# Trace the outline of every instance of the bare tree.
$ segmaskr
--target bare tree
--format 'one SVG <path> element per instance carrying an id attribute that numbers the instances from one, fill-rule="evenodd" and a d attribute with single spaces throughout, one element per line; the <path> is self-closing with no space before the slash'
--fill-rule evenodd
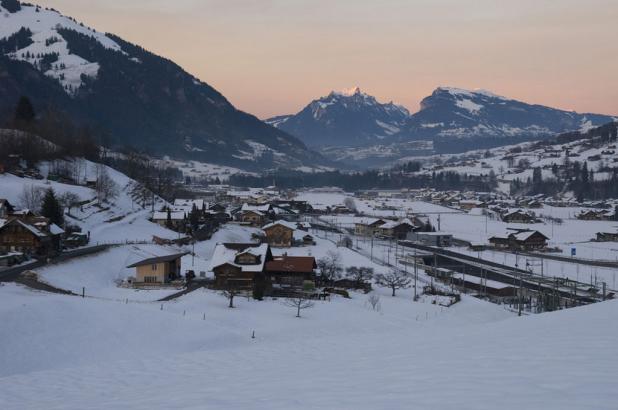
<path id="1" fill-rule="evenodd" d="M 344 200 L 344 204 L 347 208 L 353 212 L 357 213 L 357 207 L 354 199 L 350 197 L 346 197 Z"/>
<path id="2" fill-rule="evenodd" d="M 222 293 L 229 301 L 228 307 L 230 308 L 234 308 L 235 307 L 233 303 L 234 297 L 239 295 L 241 293 L 240 290 L 232 286 L 228 286 Z"/>
<path id="3" fill-rule="evenodd" d="M 76 194 L 74 192 L 68 191 L 64 193 L 59 197 L 59 201 L 62 207 L 67 208 L 68 208 L 68 213 L 70 214 L 72 208 L 78 205 L 80 201 L 80 197 Z"/>
<path id="4" fill-rule="evenodd" d="M 109 175 L 108 171 L 106 166 L 102 164 L 97 164 L 96 169 L 96 182 L 95 189 L 97 196 L 98 202 L 105 202 L 115 198 L 119 193 L 117 184 Z"/>
<path id="5" fill-rule="evenodd" d="M 318 259 L 317 266 L 320 271 L 321 277 L 322 282 L 333 282 L 337 279 L 340 278 L 343 271 L 343 268 L 341 264 L 341 257 L 339 253 L 333 251 L 329 251 L 325 257 Z"/>
<path id="6" fill-rule="evenodd" d="M 411 282 L 411 278 L 407 274 L 403 272 L 393 270 L 388 273 L 384 274 L 379 274 L 375 276 L 375 280 L 378 285 L 391 288 L 393 298 L 396 294 L 396 290 L 401 289 L 408 288 Z"/>
<path id="7" fill-rule="evenodd" d="M 355 267 L 354 266 L 346 268 L 346 277 L 354 281 L 357 288 L 362 287 L 365 282 L 369 281 L 373 278 L 374 274 L 373 268 L 367 267 Z"/>
<path id="8" fill-rule="evenodd" d="M 19 201 L 22 207 L 22 208 L 31 210 L 37 213 L 40 209 L 45 191 L 42 187 L 40 187 L 33 185 L 25 185 L 22 190 L 22 192 L 19 197 Z"/>
<path id="9" fill-rule="evenodd" d="M 285 299 L 282 303 L 286 306 L 296 308 L 297 312 L 296 317 L 301 317 L 301 310 L 312 308 L 315 306 L 314 301 L 310 299 L 304 294 L 300 294 L 294 297 Z"/>
<path id="10" fill-rule="evenodd" d="M 372 309 L 373 310 L 379 312 L 381 312 L 381 307 L 380 296 L 377 294 L 373 293 L 368 297 L 367 302 Z"/>

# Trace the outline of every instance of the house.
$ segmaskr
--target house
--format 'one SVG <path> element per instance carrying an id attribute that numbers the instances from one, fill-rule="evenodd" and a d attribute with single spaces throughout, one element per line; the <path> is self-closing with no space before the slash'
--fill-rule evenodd
<path id="1" fill-rule="evenodd" d="M 296 223 L 296 227 L 299 231 L 300 230 L 307 232 L 311 229 L 311 223 L 307 222 L 298 222 Z"/>
<path id="2" fill-rule="evenodd" d="M 258 275 L 263 275 L 266 262 L 273 259 L 269 244 L 247 243 L 220 243 L 216 245 L 211 262 L 210 269 L 215 274 L 215 286 L 221 289 L 232 288 L 242 290 L 252 290 L 255 277 Z"/>
<path id="3" fill-rule="evenodd" d="M 127 268 L 135 268 L 135 284 L 166 284 L 181 279 L 181 258 L 189 252 L 183 252 L 174 254 L 149 258 L 140 261 L 127 266 Z"/>
<path id="4" fill-rule="evenodd" d="M 400 221 L 388 221 L 381 225 L 377 229 L 377 234 L 383 237 L 394 239 L 405 239 L 409 233 L 413 231 L 415 227 L 411 221 L 407 219 Z"/>
<path id="5" fill-rule="evenodd" d="M 306 246 L 311 246 L 316 244 L 315 240 L 313 236 L 309 234 L 304 234 L 306 235 L 303 235 L 301 240 L 303 245 Z"/>
<path id="6" fill-rule="evenodd" d="M 5 252 L 19 252 L 36 257 L 47 257 L 52 256 L 60 252 L 62 244 L 61 241 L 64 230 L 54 224 L 49 222 L 46 218 L 37 217 L 29 221 L 14 217 L 11 217 L 0 226 L 0 251 Z"/>
<path id="7" fill-rule="evenodd" d="M 307 290 L 312 290 L 315 286 L 316 277 L 315 272 L 317 265 L 314 257 L 306 256 L 291 256 L 283 255 L 272 259 L 265 264 L 265 274 L 268 284 L 267 289 L 267 293 L 274 295 L 284 292 L 295 292 Z"/>
<path id="8" fill-rule="evenodd" d="M 490 244 L 497 248 L 500 248 L 513 250 L 530 251 L 537 250 L 546 248 L 548 238 L 543 234 L 538 231 L 528 230 L 517 230 L 519 231 L 508 233 L 502 236 L 494 236 L 489 239 Z"/>
<path id="9" fill-rule="evenodd" d="M 507 213 L 502 216 L 502 221 L 508 223 L 536 223 L 536 217 L 531 213 L 525 212 L 521 210 L 517 210 L 512 212 Z"/>
<path id="10" fill-rule="evenodd" d="M 269 245 L 273 247 L 291 247 L 294 243 L 294 232 L 296 229 L 296 225 L 286 221 L 277 221 L 263 226 L 262 229 L 266 235 L 266 240 Z"/>
<path id="11" fill-rule="evenodd" d="M 596 235 L 596 241 L 601 242 L 618 242 L 618 232 L 610 233 L 612 232 L 598 232 Z"/>
<path id="12" fill-rule="evenodd" d="M 382 219 L 362 219 L 355 223 L 355 235 L 362 236 L 372 236 L 377 233 L 379 227 L 387 222 Z"/>
<path id="13" fill-rule="evenodd" d="M 581 212 L 575 217 L 580 220 L 595 221 L 609 220 L 610 219 L 608 211 L 604 210 L 586 210 Z"/>
<path id="14" fill-rule="evenodd" d="M 266 220 L 266 216 L 263 212 L 254 210 L 241 210 L 238 214 L 238 220 L 243 223 L 253 226 L 262 226 Z"/>
<path id="15" fill-rule="evenodd" d="M 479 200 L 463 200 L 459 201 L 459 207 L 463 210 L 469 210 L 475 208 L 486 208 L 487 206 L 488 205 L 484 202 Z"/>
<path id="16" fill-rule="evenodd" d="M 160 226 L 178 229 L 183 226 L 186 220 L 186 216 L 185 212 L 181 211 L 154 211 L 152 218 L 152 222 L 159 224 Z"/>

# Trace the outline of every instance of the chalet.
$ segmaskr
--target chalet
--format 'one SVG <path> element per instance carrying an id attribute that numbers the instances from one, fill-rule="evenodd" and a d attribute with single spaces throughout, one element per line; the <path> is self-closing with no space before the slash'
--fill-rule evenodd
<path id="1" fill-rule="evenodd" d="M 543 249 L 547 247 L 547 242 L 548 238 L 543 234 L 538 231 L 526 230 L 519 230 L 519 231 L 508 233 L 503 236 L 494 236 L 489 239 L 490 244 L 497 248 L 526 251 L 530 251 Z"/>
<path id="2" fill-rule="evenodd" d="M 337 205 L 330 207 L 330 212 L 334 214 L 344 214 L 353 213 L 347 206 L 343 205 Z"/>
<path id="3" fill-rule="evenodd" d="M 201 211 L 206 209 L 207 205 L 203 199 L 175 199 L 173 205 L 173 210 L 183 211 L 187 213 L 191 211 L 194 206 Z"/>
<path id="4" fill-rule="evenodd" d="M 296 229 L 296 225 L 286 221 L 278 221 L 265 225 L 262 229 L 266 235 L 266 240 L 269 245 L 273 247 L 291 247 L 294 243 L 294 232 Z"/>
<path id="5" fill-rule="evenodd" d="M 179 228 L 185 224 L 186 220 L 186 213 L 182 211 L 154 211 L 152 218 L 152 222 L 159 224 L 160 226 L 174 228 Z"/>
<path id="6" fill-rule="evenodd" d="M 265 263 L 273 259 L 269 244 L 243 243 L 222 243 L 216 245 L 211 262 L 210 269 L 215 274 L 215 286 L 221 289 L 229 288 L 233 288 L 241 290 L 252 290 L 256 275 L 263 275 Z"/>
<path id="7" fill-rule="evenodd" d="M 596 235 L 596 241 L 601 242 L 618 242 L 618 232 L 598 232 Z"/>
<path id="8" fill-rule="evenodd" d="M 181 279 L 181 258 L 188 252 L 174 254 L 154 257 L 145 259 L 127 266 L 127 268 L 135 268 L 135 280 L 134 284 L 146 284 L 150 285 L 157 284 L 166 284 Z"/>
<path id="9" fill-rule="evenodd" d="M 309 234 L 306 234 L 302 236 L 302 244 L 305 246 L 311 246 L 316 244 L 315 240 L 313 236 Z"/>
<path id="10" fill-rule="evenodd" d="M 502 216 L 502 221 L 508 223 L 536 223 L 536 217 L 531 213 L 525 212 L 521 210 L 517 210 L 512 212 L 507 213 Z"/>
<path id="11" fill-rule="evenodd" d="M 238 221 L 252 226 L 262 226 L 267 218 L 266 214 L 260 211 L 254 210 L 241 210 L 237 215 Z"/>
<path id="12" fill-rule="evenodd" d="M 609 220 L 608 212 L 604 210 L 583 210 L 575 217 L 580 220 L 594 221 L 598 221 Z"/>
<path id="13" fill-rule="evenodd" d="M 272 259 L 265 264 L 265 274 L 270 290 L 271 294 L 276 295 L 282 292 L 296 292 L 306 290 L 310 290 L 314 288 L 316 279 L 315 270 L 317 267 L 316 262 L 314 257 L 300 256 L 291 256 L 283 255 Z"/>
<path id="14" fill-rule="evenodd" d="M 415 228 L 411 220 L 405 219 L 401 221 L 388 221 L 381 225 L 377 229 L 377 234 L 383 237 L 394 239 L 405 239 L 409 233 L 413 231 Z"/>
<path id="15" fill-rule="evenodd" d="M 479 200 L 463 200 L 459 201 L 459 206 L 461 209 L 468 210 L 475 208 L 486 208 L 487 206 L 488 205 L 484 202 Z"/>
<path id="16" fill-rule="evenodd" d="M 61 239 L 64 232 L 61 228 L 54 224 L 49 222 L 46 218 L 38 218 L 33 224 L 19 218 L 11 217 L 0 226 L 0 251 L 5 252 L 19 252 L 36 257 L 45 257 L 52 256 L 60 252 L 62 244 Z"/>
<path id="17" fill-rule="evenodd" d="M 372 236 L 377 233 L 379 227 L 387 222 L 382 219 L 363 219 L 355 223 L 355 234 L 359 236 Z"/>

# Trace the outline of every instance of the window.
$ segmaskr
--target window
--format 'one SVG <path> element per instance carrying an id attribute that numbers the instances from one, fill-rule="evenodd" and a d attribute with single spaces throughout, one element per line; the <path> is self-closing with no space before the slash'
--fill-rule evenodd
<path id="1" fill-rule="evenodd" d="M 157 276 L 145 276 L 144 278 L 144 282 L 147 283 L 157 283 L 158 281 L 158 280 Z"/>
<path id="2" fill-rule="evenodd" d="M 151 270 L 156 271 L 157 269 L 157 264 L 152 264 L 151 269 Z"/>

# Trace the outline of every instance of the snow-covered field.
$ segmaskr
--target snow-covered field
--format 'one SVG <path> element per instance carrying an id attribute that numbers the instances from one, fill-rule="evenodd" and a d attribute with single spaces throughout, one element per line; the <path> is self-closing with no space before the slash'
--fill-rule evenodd
<path id="1" fill-rule="evenodd" d="M 0 407 L 4 409 L 197 408 L 282 409 L 299 408 L 373 409 L 377 408 L 496 409 L 544 408 L 549 409 L 612 409 L 618 399 L 615 348 L 618 302 L 614 301 L 547 314 L 517 317 L 497 306 L 466 297 L 448 310 L 428 303 L 412 302 L 408 291 L 393 299 L 381 290 L 382 313 L 369 309 L 365 295 L 355 293 L 350 301 L 338 297 L 328 302 L 319 302 L 298 320 L 291 309 L 273 300 L 259 302 L 238 298 L 236 309 L 228 309 L 225 298 L 211 291 L 197 291 L 161 308 L 159 303 L 129 303 L 37 293 L 12 285 L 0 286 L 0 320 L 3 329 L 0 347 Z"/>

